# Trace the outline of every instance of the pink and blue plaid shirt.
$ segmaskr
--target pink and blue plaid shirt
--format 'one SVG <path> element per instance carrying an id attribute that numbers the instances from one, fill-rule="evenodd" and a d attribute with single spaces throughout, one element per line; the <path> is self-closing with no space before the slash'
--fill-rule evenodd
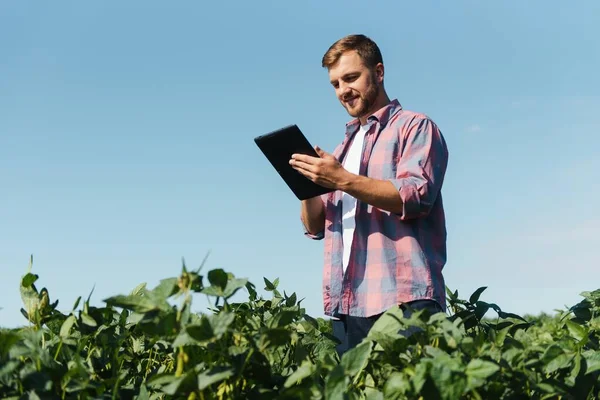
<path id="1" fill-rule="evenodd" d="M 305 230 L 305 235 L 316 240 L 324 239 L 324 259 L 323 284 L 324 314 L 332 316 L 339 314 L 364 317 L 376 315 L 395 305 L 419 299 L 433 299 L 446 309 L 445 286 L 442 270 L 446 262 L 446 229 L 441 190 L 448 162 L 448 152 L 445 140 L 436 124 L 425 115 L 404 110 L 396 99 L 368 118 L 369 129 L 366 133 L 359 174 L 375 179 L 391 181 L 399 192 L 403 205 L 402 213 L 397 214 L 382 210 L 360 201 L 356 205 L 356 224 L 348 268 L 344 275 L 342 265 L 343 252 L 342 203 L 342 192 L 338 190 L 322 196 L 326 211 L 325 230 L 313 236 Z M 345 138 L 332 154 L 342 162 L 360 124 L 357 118 L 347 124 Z"/>

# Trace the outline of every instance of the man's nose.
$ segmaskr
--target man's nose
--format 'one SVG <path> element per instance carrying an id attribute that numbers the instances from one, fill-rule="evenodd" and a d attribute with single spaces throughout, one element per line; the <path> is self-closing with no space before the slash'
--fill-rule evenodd
<path id="1" fill-rule="evenodd" d="M 348 86 L 343 86 L 339 89 L 341 89 L 341 96 L 344 97 L 345 97 L 351 94 L 352 89 Z"/>

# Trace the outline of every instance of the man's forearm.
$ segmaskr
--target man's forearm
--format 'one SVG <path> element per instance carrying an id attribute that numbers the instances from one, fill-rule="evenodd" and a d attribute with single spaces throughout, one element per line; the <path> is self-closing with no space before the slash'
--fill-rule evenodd
<path id="1" fill-rule="evenodd" d="M 359 175 L 349 174 L 350 177 L 338 188 L 361 201 L 369 204 L 377 208 L 395 213 L 402 213 L 402 200 L 398 191 L 392 182 L 383 180 L 378 180 Z"/>
<path id="2" fill-rule="evenodd" d="M 324 229 L 325 223 L 325 212 L 323 203 L 320 197 L 318 196 L 305 200 L 301 201 L 301 218 L 306 228 L 310 234 L 316 234 Z"/>

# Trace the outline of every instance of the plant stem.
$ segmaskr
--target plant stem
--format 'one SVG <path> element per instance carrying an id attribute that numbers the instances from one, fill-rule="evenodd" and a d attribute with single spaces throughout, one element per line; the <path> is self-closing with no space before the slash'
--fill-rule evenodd
<path id="1" fill-rule="evenodd" d="M 54 360 L 56 361 L 63 344 L 62 338 L 59 344 L 55 353 Z"/>
<path id="2" fill-rule="evenodd" d="M 151 356 L 152 358 L 153 346 L 150 350 L 149 357 L 148 355 L 148 360 L 144 377 L 144 381 L 145 381 L 149 372 L 149 368 L 152 361 Z"/>

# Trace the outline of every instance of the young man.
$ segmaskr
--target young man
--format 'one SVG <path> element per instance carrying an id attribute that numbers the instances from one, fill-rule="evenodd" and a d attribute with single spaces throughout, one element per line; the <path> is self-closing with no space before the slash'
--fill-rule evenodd
<path id="1" fill-rule="evenodd" d="M 342 342 L 338 347 L 339 355 L 360 343 L 379 316 L 391 307 L 402 307 L 407 317 L 412 310 L 426 309 L 433 313 L 445 310 L 445 285 L 442 270 L 446 262 L 446 229 L 441 190 L 448 161 L 448 152 L 445 140 L 436 124 L 425 115 L 405 110 L 397 100 L 390 100 L 384 87 L 384 65 L 378 45 L 363 35 L 350 35 L 339 40 L 330 47 L 322 59 L 322 66 L 328 70 L 329 78 L 338 99 L 353 119 L 346 124 L 345 137 L 331 155 L 316 146 L 319 158 L 295 154 L 290 161 L 291 165 L 310 180 L 336 191 L 301 202 L 301 219 L 307 236 L 316 240 L 324 239 L 323 297 L 325 314 L 334 317 L 334 334 Z"/>

